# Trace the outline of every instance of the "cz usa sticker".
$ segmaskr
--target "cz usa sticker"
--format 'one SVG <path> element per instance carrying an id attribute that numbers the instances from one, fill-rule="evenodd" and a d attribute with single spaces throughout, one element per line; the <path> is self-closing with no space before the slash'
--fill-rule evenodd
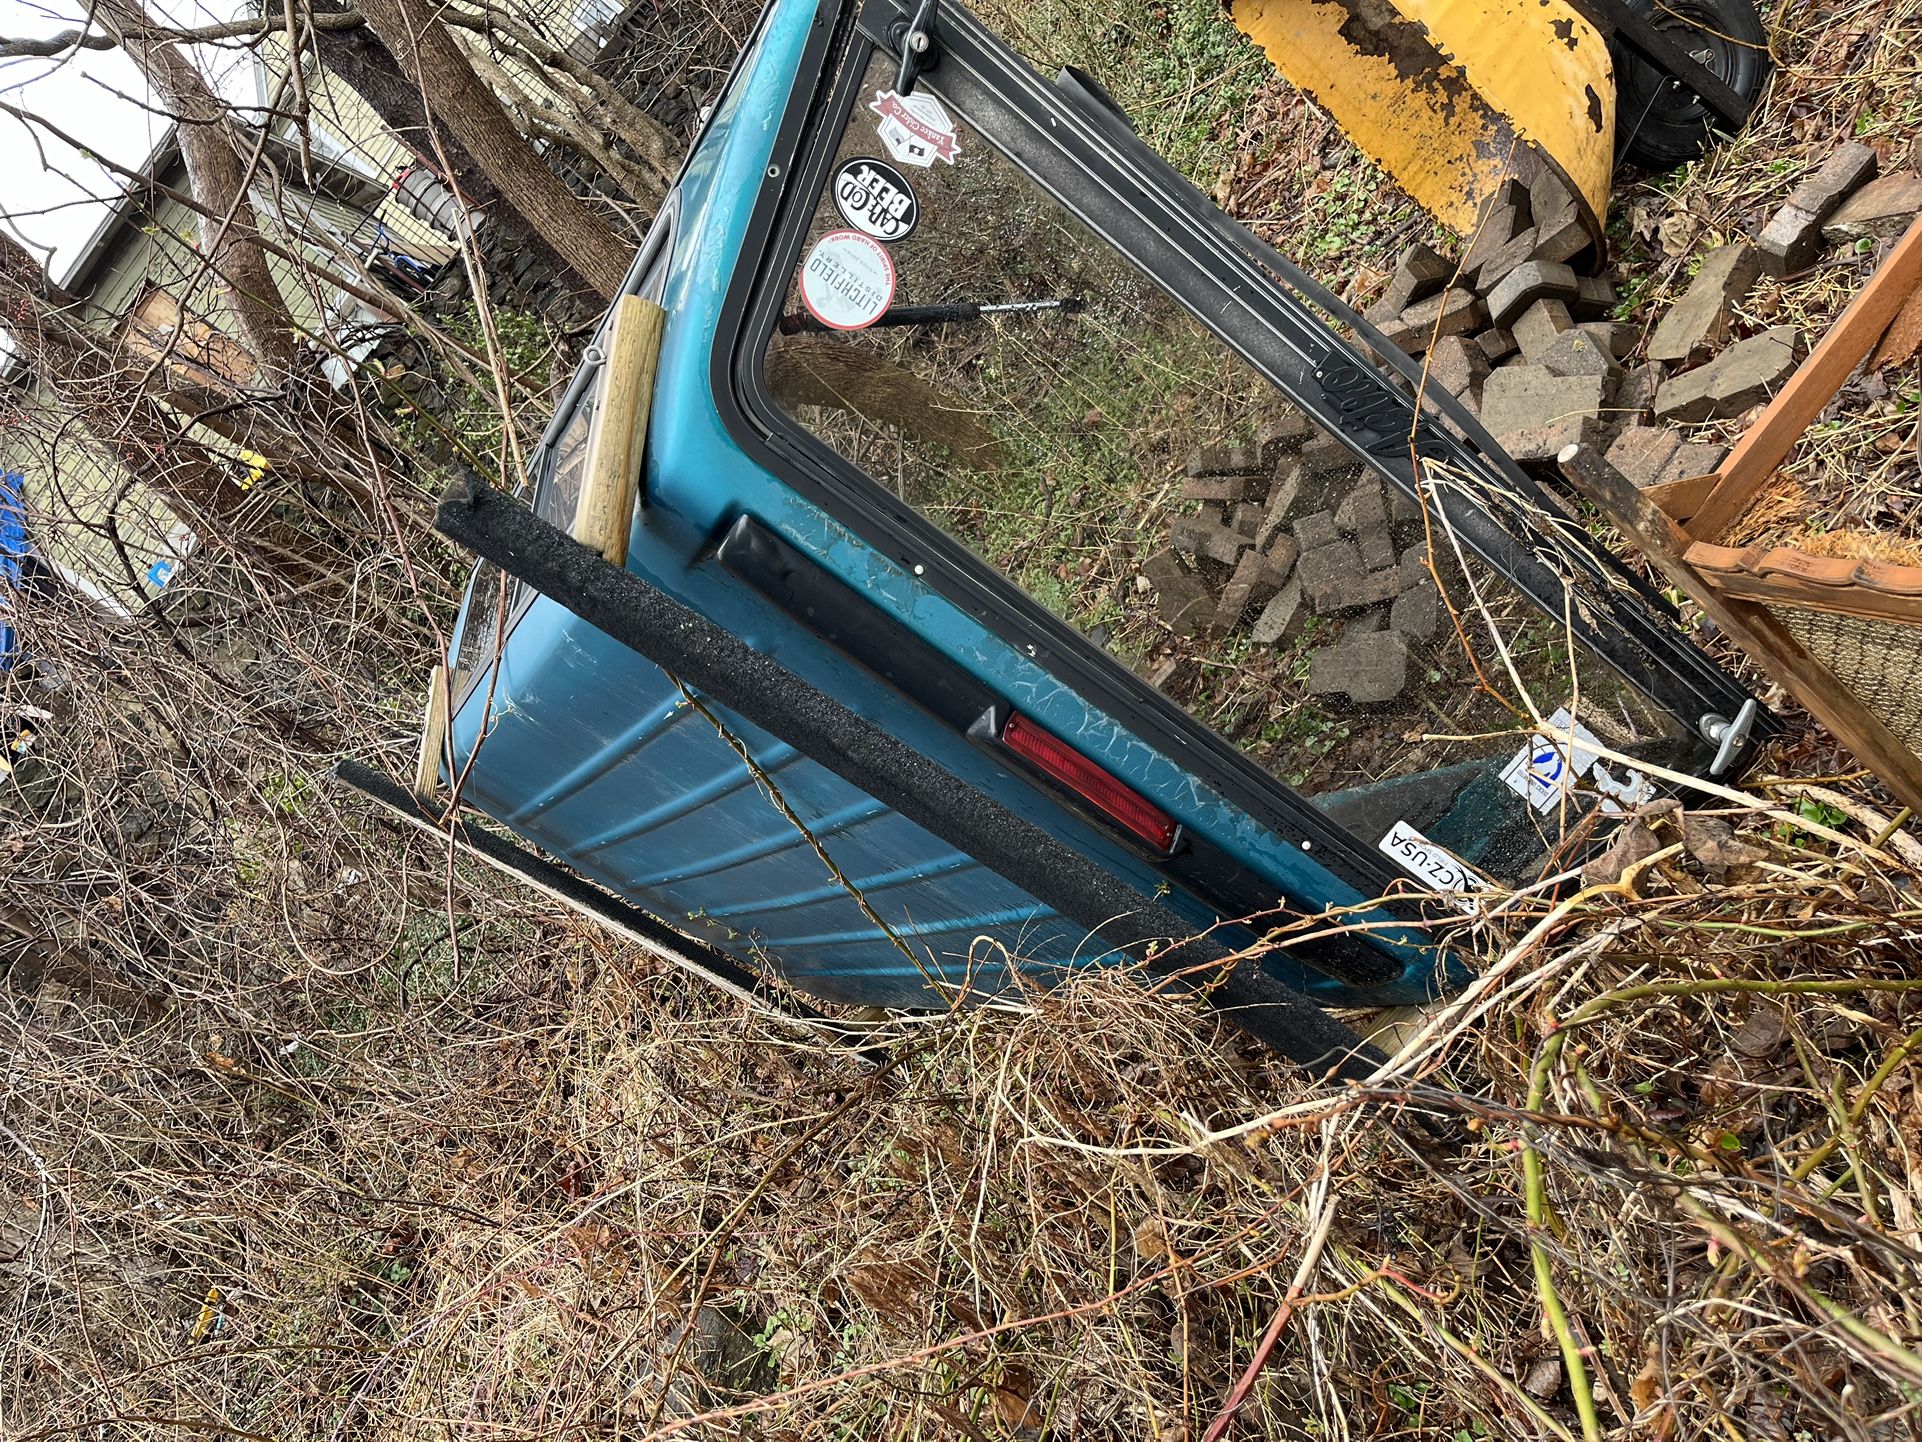
<path id="1" fill-rule="evenodd" d="M 1378 848 L 1432 890 L 1442 895 L 1460 909 L 1472 913 L 1480 909 L 1470 894 L 1487 889 L 1489 883 L 1485 877 L 1430 840 L 1406 821 L 1398 819 L 1378 844 Z"/>
<path id="2" fill-rule="evenodd" d="M 848 226 L 888 244 L 906 239 L 915 229 L 919 219 L 918 202 L 907 179 L 893 167 L 877 158 L 857 157 L 844 162 L 835 175 L 832 192 L 837 210 Z"/>

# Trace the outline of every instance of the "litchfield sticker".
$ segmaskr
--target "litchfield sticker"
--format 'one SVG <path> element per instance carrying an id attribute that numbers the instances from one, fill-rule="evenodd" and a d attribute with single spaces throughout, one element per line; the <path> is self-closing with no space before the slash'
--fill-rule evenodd
<path id="1" fill-rule="evenodd" d="M 848 225 L 883 242 L 894 243 L 909 237 L 918 223 L 918 203 L 909 182 L 900 172 L 880 159 L 857 157 L 844 162 L 835 175 L 832 192 L 837 210 Z"/>
<path id="2" fill-rule="evenodd" d="M 1461 862 L 1405 821 L 1399 819 L 1378 844 L 1379 849 L 1431 890 L 1442 895 L 1461 910 L 1474 913 L 1479 905 L 1469 894 L 1485 890 L 1489 884 L 1486 878 Z"/>
<path id="3" fill-rule="evenodd" d="M 1585 777 L 1603 795 L 1601 810 L 1612 815 L 1644 803 L 1654 792 L 1646 777 L 1626 766 L 1620 779 L 1600 762 L 1599 752 L 1604 744 L 1593 732 L 1578 724 L 1565 706 L 1548 718 L 1547 726 L 1559 732 L 1572 732 L 1575 744 L 1571 748 L 1563 741 L 1536 734 L 1501 772 L 1501 779 L 1542 814 L 1553 810 L 1569 790 Z"/>
<path id="4" fill-rule="evenodd" d="M 896 276 L 892 259 L 880 241 L 853 230 L 836 230 L 817 240 L 803 267 L 800 279 L 800 295 L 809 312 L 826 327 L 849 332 L 869 327 L 887 311 L 895 291 Z"/>
<path id="5" fill-rule="evenodd" d="M 878 91 L 869 108 L 879 116 L 877 132 L 889 155 L 899 163 L 930 169 L 937 160 L 952 165 L 959 150 L 958 139 L 952 119 L 938 100 L 923 89 L 905 97 L 893 91 Z"/>

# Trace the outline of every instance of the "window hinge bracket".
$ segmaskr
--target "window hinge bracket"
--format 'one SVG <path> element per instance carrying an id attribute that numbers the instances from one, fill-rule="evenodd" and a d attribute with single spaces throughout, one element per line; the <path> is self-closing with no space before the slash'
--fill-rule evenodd
<path id="1" fill-rule="evenodd" d="M 939 0 L 919 0 L 911 19 L 897 22 L 889 31 L 890 40 L 900 60 L 895 87 L 896 93 L 904 97 L 912 93 L 920 75 L 934 66 L 939 59 L 937 17 Z"/>

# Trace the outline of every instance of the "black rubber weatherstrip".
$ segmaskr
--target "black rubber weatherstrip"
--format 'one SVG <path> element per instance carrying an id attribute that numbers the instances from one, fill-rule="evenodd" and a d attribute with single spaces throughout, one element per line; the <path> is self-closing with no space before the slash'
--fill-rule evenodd
<path id="1" fill-rule="evenodd" d="M 741 515 L 712 553 L 717 564 L 761 593 L 793 619 L 939 721 L 988 750 L 1011 771 L 1044 788 L 1054 800 L 1166 875 L 1225 919 L 1258 917 L 1273 911 L 1284 890 L 1237 861 L 1202 833 L 1183 828 L 1173 853 L 1158 852 L 1140 843 L 1105 816 L 1001 747 L 998 723 L 985 738 L 978 728 L 984 716 L 1010 710 L 1010 702 L 752 517 Z M 1357 987 L 1386 986 L 1401 979 L 1405 968 L 1357 933 L 1339 933 L 1300 950 L 1299 961 Z M 1288 898 L 1308 910 L 1320 905 L 1304 897 Z M 1252 928 L 1235 939 L 1256 942 Z"/>
<path id="2" fill-rule="evenodd" d="M 700 615 L 546 523 L 463 467 L 437 507 L 436 528 L 716 702 L 775 736 L 1096 935 L 1166 975 L 1223 963 L 1231 953 L 1212 938 L 1194 936 L 1192 925 L 974 788 Z M 1206 987 L 1208 1000 L 1236 1027 L 1305 1067 L 1359 1081 L 1384 1060 L 1380 1052 L 1303 995 L 1244 959 Z"/>
<path id="3" fill-rule="evenodd" d="M 957 731 L 964 732 L 984 710 L 1003 702 L 1002 697 L 893 617 L 754 518 L 743 513 L 730 525 L 712 554 L 716 564 L 748 584 L 824 642 L 862 665 L 891 687 Z"/>

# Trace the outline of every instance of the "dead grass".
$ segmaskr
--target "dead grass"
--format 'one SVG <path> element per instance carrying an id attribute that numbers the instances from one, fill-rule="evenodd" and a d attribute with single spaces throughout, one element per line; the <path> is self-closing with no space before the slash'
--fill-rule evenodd
<path id="1" fill-rule="evenodd" d="M 1805 521 L 1813 504 L 1811 494 L 1796 481 L 1777 475 L 1759 492 L 1746 511 L 1731 524 L 1723 540 L 1729 546 L 1746 546 L 1754 544 L 1804 544 L 1813 538 Z"/>
<path id="2" fill-rule="evenodd" d="M 165 1018 L 145 1025 L 56 987 L 10 1023 L 7 1176 L 34 1234 L 9 1266 L 8 1435 L 163 1436 L 188 1431 L 285 1437 L 1201 1438 L 1252 1370 L 1238 1436 L 1580 1437 L 1567 1366 L 1542 1300 L 1555 1297 L 1606 1433 L 1652 1437 L 1905 1437 L 1922 1377 L 1914 1166 L 1922 1099 L 1908 1058 L 1922 1040 L 1915 841 L 1843 783 L 1762 785 L 1737 837 L 1658 830 L 1653 858 L 1550 911 L 1527 902 L 1471 939 L 1483 978 L 1449 1009 L 1407 1030 L 1397 1069 L 1359 1092 L 1316 1090 L 1190 1009 L 1105 974 L 1014 1008 L 918 1022 L 870 1063 L 814 1046 L 627 948 L 455 877 L 470 971 L 398 1001 L 378 964 L 306 971 L 263 931 L 251 966 L 183 991 Z M 355 822 L 319 864 L 380 862 L 379 895 L 440 888 L 444 861 Z"/>
<path id="3" fill-rule="evenodd" d="M 0 840 L 0 864 L 33 936 L 5 935 L 7 1084 L 0 1113 L 0 1434 L 16 1438 L 555 1439 L 611 1437 L 1215 1439 L 1239 1390 L 1238 1437 L 1894 1439 L 1913 1435 L 1922 1388 L 1920 980 L 1922 839 L 1817 737 L 1799 732 L 1745 790 L 1695 798 L 1738 829 L 1660 821 L 1584 891 L 1515 900 L 1461 939 L 1481 979 L 1406 1038 L 1397 1066 L 1369 1089 L 1318 1090 L 1195 1011 L 1108 974 L 1005 1008 L 909 1023 L 871 1062 L 826 1049 L 376 822 L 315 778 L 340 751 L 406 763 L 409 690 L 452 589 L 446 556 L 419 555 L 428 621 L 389 563 L 364 563 L 366 614 L 408 618 L 382 637 L 299 606 L 260 605 L 155 653 L 73 615 L 28 615 L 31 643 L 88 680 L 40 760 L 52 782 Z M 1914 45 L 1915 4 L 1797 7 L 1785 16 L 1784 74 L 1756 135 L 1688 176 L 1631 194 L 1647 219 L 1734 225 L 1787 190 L 1773 158 L 1819 157 L 1842 132 L 1894 136 L 1914 93 L 1864 71 Z M 1893 461 L 1824 507 L 1871 517 L 1907 484 Z M 1813 322 L 1843 299 L 1842 277 L 1812 277 L 1779 298 Z M 1658 285 L 1680 285 L 1681 263 L 1630 223 Z"/>
<path id="4" fill-rule="evenodd" d="M 1109 974 L 994 1010 L 903 1023 L 869 1061 L 823 1047 L 393 830 L 312 778 L 314 748 L 405 758 L 408 721 L 373 704 L 420 642 L 330 635 L 298 606 L 208 634 L 77 701 L 38 764 L 88 797 L 8 836 L 9 879 L 79 963 L 25 974 L 31 954 L 10 953 L 0 1165 L 6 1188 L 0 1429 L 8 1436 L 363 1438 L 1204 1438 L 1244 1379 L 1240 1437 L 1580 1437 L 1579 1389 L 1607 1434 L 1655 1437 L 1904 1437 L 1921 1377 L 1914 1166 L 1922 1104 L 1910 1059 L 1922 1032 L 1911 960 L 1922 947 L 1922 844 L 1818 750 L 1782 758 L 1796 779 L 1703 799 L 1740 831 L 1661 821 L 1637 866 L 1557 905 L 1520 897 L 1462 941 L 1482 977 L 1451 1009 L 1402 1028 L 1398 1067 L 1361 1091 L 1316 1089 L 1190 1007 Z M 232 707 L 233 689 L 292 696 L 308 674 L 340 697 L 291 717 L 324 733 L 291 744 Z M 31 616 L 35 646 L 91 655 L 112 642 L 79 619 Z"/>
<path id="5" fill-rule="evenodd" d="M 1876 533 L 1843 531 L 1807 535 L 1800 540 L 1800 548 L 1813 554 L 1877 562 L 1910 567 L 1922 566 L 1922 544 Z"/>

